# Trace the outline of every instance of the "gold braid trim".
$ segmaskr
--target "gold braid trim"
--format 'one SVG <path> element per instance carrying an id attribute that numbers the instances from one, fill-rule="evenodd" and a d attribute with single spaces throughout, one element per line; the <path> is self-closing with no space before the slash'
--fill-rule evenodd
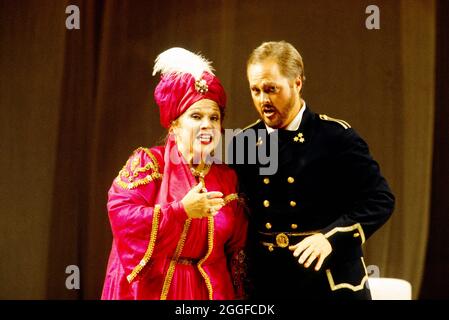
<path id="1" fill-rule="evenodd" d="M 173 257 L 171 261 L 166 275 L 164 281 L 162 291 L 160 298 L 160 300 L 166 300 L 174 273 L 176 265 L 183 249 L 184 245 L 187 235 L 191 222 L 192 218 L 188 218 L 185 222 L 183 230 L 179 240 Z"/>
<path id="2" fill-rule="evenodd" d="M 145 178 L 141 179 L 131 182 L 127 183 L 122 181 L 118 176 L 115 181 L 118 185 L 124 189 L 130 190 L 142 185 L 148 184 L 149 182 L 154 181 L 160 179 L 162 179 L 163 175 L 158 172 L 154 172 L 151 174 L 146 176 Z"/>
<path id="3" fill-rule="evenodd" d="M 238 131 L 233 135 L 236 136 L 240 134 L 244 131 L 255 125 L 261 121 L 261 119 L 259 119 L 254 122 L 246 126 L 242 129 L 238 129 Z"/>
<path id="4" fill-rule="evenodd" d="M 225 205 L 226 205 L 231 202 L 235 200 L 239 200 L 237 199 L 239 198 L 237 193 L 234 193 L 230 194 L 224 197 L 224 199 Z"/>
<path id="5" fill-rule="evenodd" d="M 160 209 L 160 205 L 156 205 L 153 212 L 152 226 L 150 235 L 150 239 L 147 250 L 146 251 L 143 258 L 142 259 L 138 265 L 134 267 L 132 271 L 127 277 L 128 282 L 131 283 L 142 269 L 143 269 L 150 259 L 152 255 L 154 248 L 157 235 L 159 219 Z"/>
<path id="6" fill-rule="evenodd" d="M 243 131 L 253 126 L 261 121 L 261 119 L 257 119 L 256 121 L 248 125 L 241 130 L 242 131 Z"/>
<path id="7" fill-rule="evenodd" d="M 214 237 L 214 217 L 208 217 L 208 250 L 205 256 L 199 261 L 198 265 L 198 269 L 205 280 L 209 295 L 209 300 L 213 300 L 213 288 L 209 277 L 205 271 L 202 267 L 202 264 L 207 260 L 211 253 L 213 249 Z"/>
<path id="8" fill-rule="evenodd" d="M 159 164 L 156 158 L 148 148 L 140 148 L 137 150 L 142 149 L 143 149 L 146 154 L 150 157 L 152 161 L 149 163 L 152 163 L 154 166 L 153 170 L 159 172 Z"/>
<path id="9" fill-rule="evenodd" d="M 150 162 L 144 167 L 140 167 L 138 168 L 134 167 L 134 170 L 132 167 L 131 170 L 133 172 L 133 176 L 134 178 L 136 177 L 141 173 L 148 171 L 151 169 L 153 169 L 154 172 L 154 165 Z"/>
<path id="10" fill-rule="evenodd" d="M 351 128 L 350 124 L 345 121 L 340 119 L 336 119 L 328 116 L 324 114 L 320 114 L 319 116 L 321 120 L 331 121 L 335 122 L 339 124 L 345 129 Z"/>
<path id="11" fill-rule="evenodd" d="M 361 238 L 361 244 L 364 244 L 365 242 L 365 235 L 362 227 L 359 222 L 355 224 L 350 226 L 344 227 L 336 227 L 331 230 L 324 235 L 327 239 L 328 238 L 333 235 L 337 232 L 350 232 L 355 230 L 356 228 L 359 232 L 359 235 L 355 234 L 353 236 L 355 237 L 360 236 Z"/>
<path id="12" fill-rule="evenodd" d="M 138 167 L 140 159 L 137 157 L 130 157 L 119 173 L 115 180 L 118 186 L 124 189 L 129 190 L 133 189 L 139 186 L 147 184 L 158 179 L 162 179 L 163 175 L 159 171 L 159 166 L 158 162 L 156 158 L 151 152 L 148 148 L 144 148 L 140 147 L 133 152 L 133 155 L 137 154 L 138 152 L 143 151 L 150 157 L 151 161 L 147 163 L 144 167 Z M 140 173 L 146 172 L 151 170 L 153 172 L 144 177 L 145 178 L 135 180 Z M 129 181 L 125 183 L 123 180 Z M 130 170 L 127 170 L 129 166 Z"/>
<path id="13" fill-rule="evenodd" d="M 363 257 L 360 257 L 365 271 L 365 274 L 361 281 L 359 285 L 352 285 L 348 283 L 343 283 L 335 284 L 332 274 L 330 269 L 326 269 L 326 273 L 331 290 L 334 291 L 339 289 L 346 288 L 351 290 L 355 292 L 363 289 L 366 281 L 368 281 L 368 278 L 366 266 Z"/>

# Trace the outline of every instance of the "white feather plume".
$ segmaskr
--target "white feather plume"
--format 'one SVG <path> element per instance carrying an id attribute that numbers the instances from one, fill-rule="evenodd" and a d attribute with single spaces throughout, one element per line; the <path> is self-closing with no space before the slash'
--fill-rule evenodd
<path id="1" fill-rule="evenodd" d="M 192 74 L 195 79 L 199 80 L 204 71 L 206 71 L 212 74 L 213 69 L 210 62 L 202 56 L 198 54 L 195 54 L 185 49 L 177 47 L 175 47 L 162 52 L 155 60 L 155 64 L 153 70 L 153 77 L 156 73 L 161 72 L 161 74 L 167 74 L 174 73 L 172 74 L 188 73 Z"/>

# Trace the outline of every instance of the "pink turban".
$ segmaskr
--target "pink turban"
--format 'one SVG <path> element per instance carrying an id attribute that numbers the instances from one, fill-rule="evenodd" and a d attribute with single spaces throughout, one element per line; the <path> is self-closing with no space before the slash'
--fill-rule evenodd
<path id="1" fill-rule="evenodd" d="M 213 73 L 209 62 L 202 57 L 184 49 L 180 48 L 172 48 L 160 54 L 156 60 L 153 74 L 160 71 L 162 73 L 160 81 L 155 90 L 154 95 L 155 100 L 160 110 L 160 122 L 165 128 L 169 127 L 172 121 L 176 119 L 181 115 L 194 103 L 202 99 L 209 99 L 216 102 L 220 109 L 224 109 L 226 104 L 226 95 L 224 89 L 219 80 Z"/>

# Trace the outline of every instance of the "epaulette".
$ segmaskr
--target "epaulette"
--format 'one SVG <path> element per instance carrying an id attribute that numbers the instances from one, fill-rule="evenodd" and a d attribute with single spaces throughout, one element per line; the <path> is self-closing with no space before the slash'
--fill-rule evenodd
<path id="1" fill-rule="evenodd" d="M 142 185 L 148 184 L 152 181 L 163 178 L 161 173 L 160 173 L 158 161 L 149 149 L 140 147 L 134 151 L 116 178 L 115 181 L 121 188 L 130 190 Z M 147 156 L 147 160 L 145 161 L 146 156 Z"/>
<path id="2" fill-rule="evenodd" d="M 257 124 L 261 121 L 263 120 L 257 119 L 257 121 L 255 121 L 252 123 L 248 125 L 244 128 L 242 129 L 238 132 L 237 133 L 237 134 L 241 133 L 247 129 L 251 128 L 251 127 L 256 125 Z"/>
<path id="3" fill-rule="evenodd" d="M 351 128 L 350 124 L 343 120 L 333 118 L 328 116 L 324 114 L 320 114 L 319 117 L 322 120 L 335 122 L 341 125 L 344 129 L 348 129 Z"/>

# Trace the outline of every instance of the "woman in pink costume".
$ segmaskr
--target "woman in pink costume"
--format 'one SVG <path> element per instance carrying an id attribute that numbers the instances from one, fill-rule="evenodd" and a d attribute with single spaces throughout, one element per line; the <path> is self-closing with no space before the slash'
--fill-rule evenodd
<path id="1" fill-rule="evenodd" d="M 166 145 L 135 150 L 115 179 L 110 189 L 107 207 L 113 235 L 113 241 L 101 299 L 236 299 L 244 297 L 243 282 L 245 274 L 245 255 L 243 250 L 246 238 L 247 219 L 237 196 L 237 179 L 234 171 L 225 165 L 214 163 L 214 150 L 220 141 L 226 96 L 220 81 L 213 73 L 209 61 L 182 48 L 172 48 L 160 54 L 156 60 L 153 74 L 161 72 L 161 79 L 155 90 L 155 100 L 159 107 L 161 124 L 169 130 Z"/>

